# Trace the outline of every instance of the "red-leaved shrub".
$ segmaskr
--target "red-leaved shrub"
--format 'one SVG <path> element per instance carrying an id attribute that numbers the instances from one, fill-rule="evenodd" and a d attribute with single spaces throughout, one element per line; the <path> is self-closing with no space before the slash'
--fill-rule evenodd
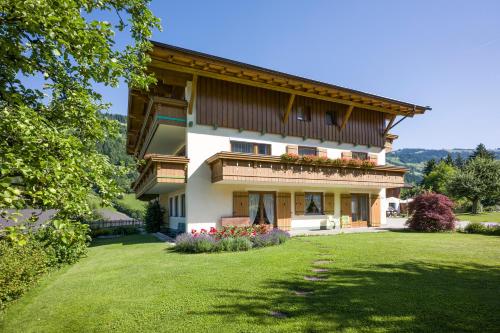
<path id="1" fill-rule="evenodd" d="M 431 232 L 453 230 L 455 229 L 455 217 L 452 210 L 453 206 L 453 202 L 445 195 L 433 193 L 424 193 L 414 198 L 414 199 L 409 205 L 409 209 L 411 216 L 406 223 L 411 230 L 420 231 Z"/>

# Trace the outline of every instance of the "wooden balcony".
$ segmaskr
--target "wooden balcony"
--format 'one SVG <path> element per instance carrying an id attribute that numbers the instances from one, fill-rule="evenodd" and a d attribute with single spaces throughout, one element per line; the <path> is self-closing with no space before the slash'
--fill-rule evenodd
<path id="1" fill-rule="evenodd" d="M 186 176 L 187 166 L 189 159 L 185 157 L 152 154 L 145 157 L 146 163 L 139 171 L 141 173 L 132 186 L 137 198 L 142 199 L 148 199 L 152 195 L 156 195 L 169 189 L 174 189 L 180 185 L 178 184 L 186 184 Z"/>
<path id="2" fill-rule="evenodd" d="M 150 98 L 149 102 L 146 108 L 144 120 L 143 124 L 139 132 L 135 145 L 134 154 L 139 157 L 143 156 L 159 125 L 165 125 L 186 127 L 187 102 L 183 100 L 179 100 L 168 98 L 155 96 Z"/>
<path id="3" fill-rule="evenodd" d="M 376 166 L 372 168 L 366 169 L 356 167 L 324 165 L 316 165 L 293 162 L 283 162 L 279 156 L 270 156 L 224 152 L 213 155 L 207 161 L 212 171 L 212 182 L 236 183 L 241 182 L 313 185 L 324 185 L 358 187 L 387 188 L 404 186 L 403 176 L 408 169 L 392 166 Z"/>

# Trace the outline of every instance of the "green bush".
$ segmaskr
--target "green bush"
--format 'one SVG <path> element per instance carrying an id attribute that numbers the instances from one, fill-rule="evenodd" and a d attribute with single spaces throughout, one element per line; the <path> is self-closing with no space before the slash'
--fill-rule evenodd
<path id="1" fill-rule="evenodd" d="M 145 211 L 140 209 L 133 209 L 122 203 L 117 200 L 113 200 L 113 207 L 118 211 L 127 215 L 132 218 L 137 220 L 144 221 L 145 217 Z"/>
<path id="2" fill-rule="evenodd" d="M 160 205 L 158 201 L 153 201 L 148 203 L 146 210 L 145 219 L 144 217 L 145 228 L 147 232 L 158 232 L 163 222 L 164 210 Z"/>
<path id="3" fill-rule="evenodd" d="M 52 254 L 47 253 L 42 244 L 34 239 L 30 238 L 25 246 L 10 242 L 5 239 L 0 239 L 0 309 L 4 308 L 7 302 L 17 299 L 31 287 L 38 279 L 41 275 L 47 272 L 53 260 L 51 258 Z"/>
<path id="4" fill-rule="evenodd" d="M 466 225 L 465 229 L 463 230 L 467 233 L 479 234 L 484 233 L 486 232 L 486 228 L 484 224 L 476 222 L 474 222 Z"/>
<path id="5" fill-rule="evenodd" d="M 70 264 L 76 262 L 87 253 L 87 246 L 91 239 L 89 235 L 89 225 L 76 222 L 63 221 L 57 220 L 53 220 L 47 225 L 43 226 L 34 234 L 34 238 L 41 243 L 46 250 L 47 253 L 53 254 L 54 260 L 57 264 Z"/>
<path id="6" fill-rule="evenodd" d="M 235 238 L 229 237 L 225 238 L 222 238 L 218 243 L 218 247 L 219 251 L 232 251 L 233 247 L 234 239 Z"/>
<path id="7" fill-rule="evenodd" d="M 232 251 L 247 251 L 251 249 L 252 247 L 252 243 L 249 238 L 245 237 L 235 237 L 234 239 L 233 237 L 232 247 Z"/>

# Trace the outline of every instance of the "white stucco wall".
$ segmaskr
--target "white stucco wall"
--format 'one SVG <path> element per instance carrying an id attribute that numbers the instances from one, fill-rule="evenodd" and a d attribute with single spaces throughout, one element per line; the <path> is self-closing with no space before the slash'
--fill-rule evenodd
<path id="1" fill-rule="evenodd" d="M 326 191 L 335 193 L 335 218 L 340 218 L 340 193 L 378 193 L 382 200 L 382 222 L 385 223 L 385 189 L 353 189 L 322 186 L 293 188 L 289 186 L 269 185 L 265 186 L 247 183 L 243 184 L 211 184 L 211 170 L 205 162 L 211 156 L 222 151 L 230 151 L 232 140 L 270 144 L 272 155 L 280 155 L 286 152 L 286 146 L 290 144 L 315 147 L 326 148 L 328 158 L 340 158 L 342 151 L 357 151 L 378 154 L 378 164 L 385 164 L 385 150 L 378 147 L 369 147 L 365 146 L 331 142 L 323 142 L 313 139 L 305 139 L 288 136 L 284 138 L 280 135 L 268 134 L 246 131 L 240 132 L 234 129 L 221 128 L 215 129 L 210 126 L 196 125 L 196 102 L 192 114 L 187 116 L 187 124 L 193 123 L 192 127 L 187 126 L 186 137 L 187 156 L 190 160 L 188 167 L 188 180 L 186 186 L 186 212 L 187 230 L 203 228 L 207 229 L 217 224 L 222 216 L 232 216 L 232 195 L 234 191 L 250 191 L 254 190 L 279 191 L 293 192 L 316 191 Z M 292 196 L 292 228 L 315 228 L 320 226 L 320 221 L 326 219 L 326 216 L 294 216 L 294 201 Z M 186 97 L 189 101 L 191 86 L 189 82 L 186 91 Z"/>

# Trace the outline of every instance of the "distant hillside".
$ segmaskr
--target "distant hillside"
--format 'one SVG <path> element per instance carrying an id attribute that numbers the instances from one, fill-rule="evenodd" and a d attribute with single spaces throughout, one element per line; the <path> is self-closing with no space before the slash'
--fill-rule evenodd
<path id="1" fill-rule="evenodd" d="M 458 148 L 450 149 L 429 149 L 407 148 L 400 149 L 387 154 L 387 162 L 394 165 L 406 167 L 410 170 L 405 179 L 409 183 L 418 183 L 422 178 L 422 171 L 426 161 L 433 159 L 438 160 L 446 158 L 449 152 L 454 159 L 461 155 L 462 159 L 467 159 L 475 149 L 462 149 Z M 500 148 L 489 150 L 494 152 L 497 159 L 500 159 Z"/>

